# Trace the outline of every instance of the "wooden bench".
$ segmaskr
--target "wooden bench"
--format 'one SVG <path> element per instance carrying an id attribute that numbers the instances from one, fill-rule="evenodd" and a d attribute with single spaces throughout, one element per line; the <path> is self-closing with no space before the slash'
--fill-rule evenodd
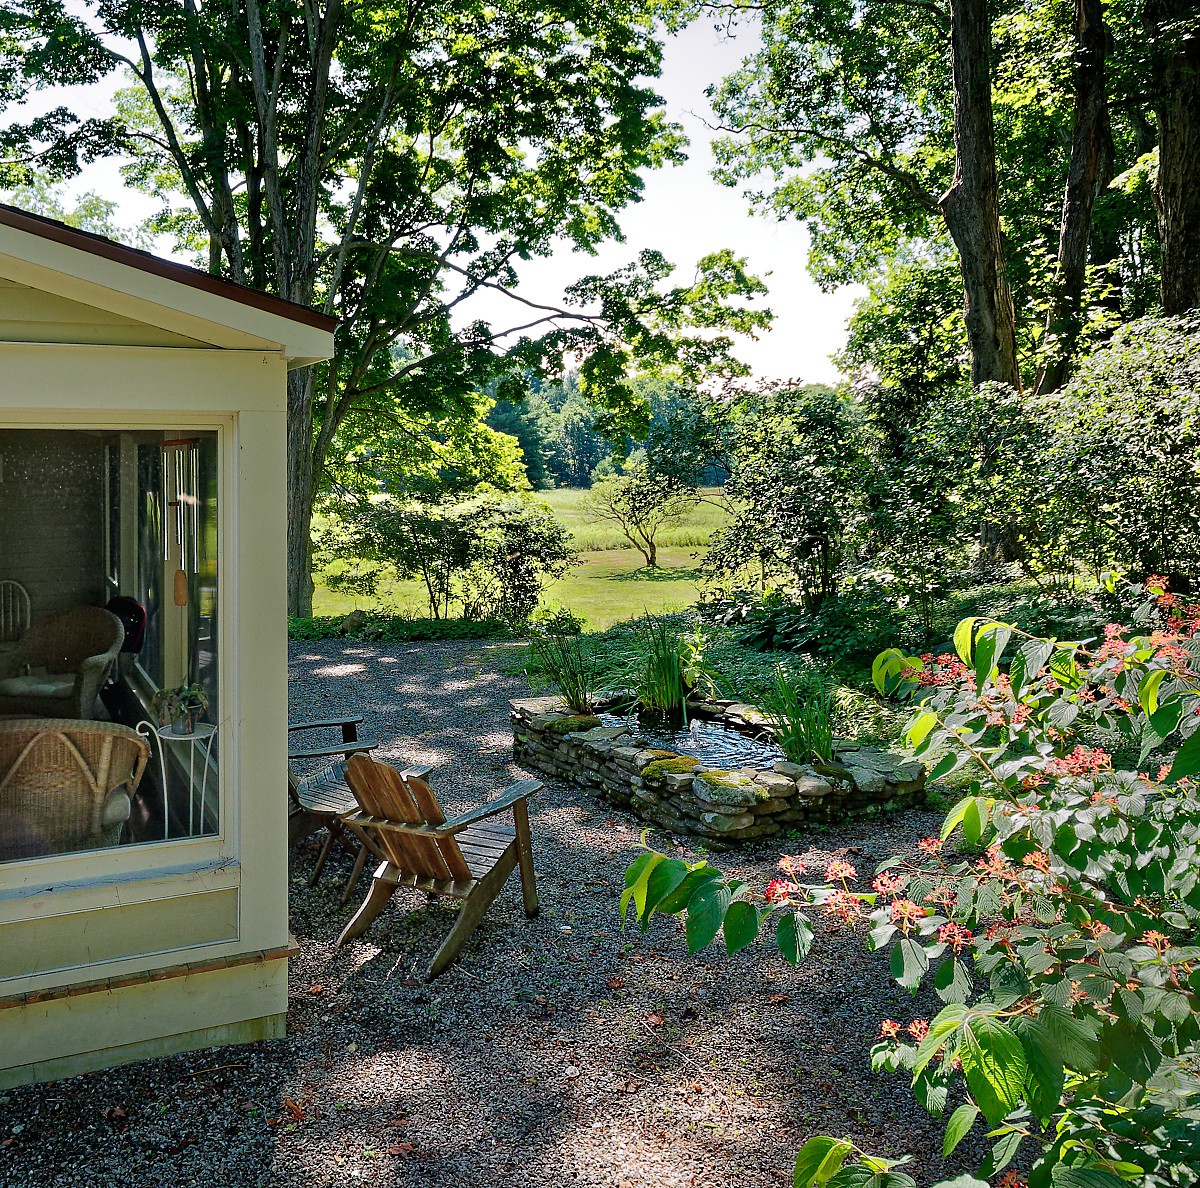
<path id="1" fill-rule="evenodd" d="M 527 802 L 543 785 L 533 779 L 515 783 L 493 801 L 448 820 L 427 780 L 429 768 L 398 769 L 359 753 L 346 761 L 344 776 L 361 809 L 341 819 L 367 836 L 372 850 L 381 860 L 366 898 L 338 938 L 337 946 L 362 935 L 401 885 L 463 901 L 458 920 L 430 962 L 425 980 L 437 978 L 455 959 L 514 869 L 519 867 L 526 916 L 533 918 L 538 912 Z M 511 811 L 513 825 L 494 822 L 490 819 Z"/>

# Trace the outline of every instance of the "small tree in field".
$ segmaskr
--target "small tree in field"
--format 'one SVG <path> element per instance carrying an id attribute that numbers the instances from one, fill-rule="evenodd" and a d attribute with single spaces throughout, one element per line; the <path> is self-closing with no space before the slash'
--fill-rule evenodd
<path id="1" fill-rule="evenodd" d="M 657 567 L 657 537 L 662 528 L 678 522 L 699 501 L 695 489 L 674 478 L 651 469 L 644 460 L 628 464 L 622 473 L 606 476 L 595 482 L 586 505 L 595 522 L 607 521 L 616 524 L 625 538 L 642 554 L 648 567 Z"/>

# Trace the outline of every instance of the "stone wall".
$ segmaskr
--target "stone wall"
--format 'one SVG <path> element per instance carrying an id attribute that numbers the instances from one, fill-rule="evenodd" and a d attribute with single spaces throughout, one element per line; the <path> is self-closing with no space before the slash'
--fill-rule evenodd
<path id="1" fill-rule="evenodd" d="M 690 833 L 721 842 L 748 840 L 815 823 L 833 823 L 917 804 L 924 799 L 925 771 L 923 764 L 867 747 L 845 746 L 837 750 L 834 764 L 817 766 L 778 762 L 771 769 L 707 770 L 686 756 L 642 745 L 637 737 L 624 727 L 605 727 L 598 718 L 571 714 L 555 696 L 510 701 L 515 758 L 524 766 L 599 792 L 604 798 L 673 833 Z M 704 707 L 707 716 L 763 727 L 753 720 L 751 707 L 739 705 L 730 708 Z"/>

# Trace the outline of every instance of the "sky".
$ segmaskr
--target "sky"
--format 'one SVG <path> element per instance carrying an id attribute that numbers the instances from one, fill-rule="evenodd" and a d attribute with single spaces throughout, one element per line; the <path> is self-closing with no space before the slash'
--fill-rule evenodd
<path id="1" fill-rule="evenodd" d="M 753 215 L 745 198 L 735 189 L 722 186 L 711 177 L 710 124 L 715 122 L 704 89 L 732 71 L 756 44 L 750 28 L 732 38 L 699 21 L 667 42 L 663 75 L 654 85 L 665 101 L 667 116 L 682 125 L 690 143 L 685 164 L 647 172 L 642 200 L 623 212 L 624 244 L 609 244 L 594 258 L 565 248 L 549 257 L 525 263 L 520 274 L 520 292 L 533 300 L 556 304 L 565 287 L 583 275 L 609 272 L 631 261 L 641 249 L 655 248 L 679 268 L 674 283 L 685 283 L 699 257 L 726 246 L 747 259 L 751 271 L 764 279 L 770 291 L 765 303 L 776 314 L 772 328 L 754 341 L 740 341 L 737 353 L 757 377 L 832 383 L 839 375 L 830 356 L 844 346 L 847 319 L 861 290 L 850 286 L 831 294 L 822 293 L 806 272 L 807 232 L 801 223 Z M 95 162 L 68 187 L 70 194 L 92 189 L 119 203 L 118 223 L 133 227 L 155 209 L 152 201 L 123 185 L 116 161 Z M 112 87 L 107 86 L 38 95 L 38 108 L 68 101 L 84 116 L 107 114 Z M 469 317 L 494 317 L 496 325 L 513 323 L 503 297 L 490 295 L 470 304 Z M 156 250 L 169 252 L 168 244 L 155 244 Z"/>

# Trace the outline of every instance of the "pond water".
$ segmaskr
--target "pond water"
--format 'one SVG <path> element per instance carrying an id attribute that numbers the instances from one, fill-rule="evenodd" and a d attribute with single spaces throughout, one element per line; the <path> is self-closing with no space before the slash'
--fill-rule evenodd
<path id="1" fill-rule="evenodd" d="M 766 769 L 785 757 L 780 748 L 770 740 L 753 738 L 718 722 L 696 718 L 677 729 L 664 722 L 639 718 L 636 713 L 625 715 L 603 712 L 598 715 L 606 726 L 624 726 L 651 748 L 669 750 L 694 757 L 706 768 L 725 770 L 746 767 Z"/>

